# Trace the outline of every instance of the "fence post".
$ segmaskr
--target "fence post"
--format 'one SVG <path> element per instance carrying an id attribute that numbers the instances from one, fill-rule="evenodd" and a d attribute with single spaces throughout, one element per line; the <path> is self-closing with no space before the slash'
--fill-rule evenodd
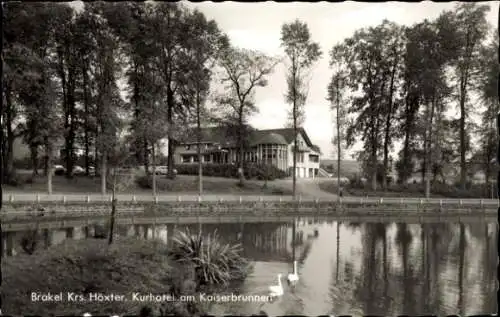
<path id="1" fill-rule="evenodd" d="M 39 203 L 40 201 L 40 196 L 37 192 L 36 198 L 36 202 Z"/>
<path id="2" fill-rule="evenodd" d="M 135 204 L 136 201 L 136 197 L 137 196 L 133 195 L 132 200 Z"/>
<path id="3" fill-rule="evenodd" d="M 242 196 L 239 196 L 239 202 L 241 205 L 242 201 Z"/>
<path id="4" fill-rule="evenodd" d="M 87 203 L 90 203 L 90 197 L 91 196 L 87 195 L 86 200 Z"/>
<path id="5" fill-rule="evenodd" d="M 463 204 L 463 202 L 461 198 L 459 201 L 459 205 L 462 206 Z"/>
<path id="6" fill-rule="evenodd" d="M 63 203 L 66 203 L 66 197 L 67 196 L 63 195 Z"/>
<path id="7" fill-rule="evenodd" d="M 158 197 L 156 196 L 155 195 L 154 200 L 155 204 L 159 203 L 158 202 Z"/>
<path id="8" fill-rule="evenodd" d="M 10 195 L 9 197 L 9 201 L 11 204 L 14 200 L 14 195 Z"/>
<path id="9" fill-rule="evenodd" d="M 198 195 L 198 198 L 197 199 L 199 204 L 202 200 L 202 199 L 200 195 Z"/>

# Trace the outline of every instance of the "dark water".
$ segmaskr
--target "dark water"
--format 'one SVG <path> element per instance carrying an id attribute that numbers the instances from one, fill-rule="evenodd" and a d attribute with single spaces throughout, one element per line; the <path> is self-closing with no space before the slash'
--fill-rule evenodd
<path id="1" fill-rule="evenodd" d="M 327 314 L 368 315 L 414 315 L 421 314 L 444 315 L 455 314 L 464 315 L 497 313 L 497 296 L 498 231 L 496 223 L 479 223 L 463 224 L 455 223 L 417 224 L 395 223 L 391 224 L 361 223 L 314 222 L 310 220 L 297 220 L 295 224 L 289 223 L 217 224 L 189 225 L 156 225 L 154 236 L 169 243 L 172 233 L 187 227 L 204 232 L 211 232 L 216 229 L 223 240 L 242 243 L 245 255 L 254 261 L 254 270 L 243 285 L 229 289 L 227 293 L 247 295 L 267 295 L 269 286 L 277 284 L 277 274 L 282 272 L 285 294 L 273 302 L 238 302 L 211 305 L 212 314 L 255 314 L 262 310 L 271 316 L 290 314 L 315 315 Z M 81 239 L 99 232 L 99 228 L 87 230 L 79 227 L 74 229 L 47 231 L 40 236 L 40 244 L 47 246 L 58 243 L 67 238 Z M 118 228 L 118 234 L 148 239 L 153 237 L 152 227 L 129 226 Z M 27 233 L 18 232 L 11 236 L 9 247 L 13 254 L 24 252 L 20 242 Z M 293 258 L 298 260 L 299 283 L 293 288 L 286 284 L 286 275 L 293 270 Z"/>

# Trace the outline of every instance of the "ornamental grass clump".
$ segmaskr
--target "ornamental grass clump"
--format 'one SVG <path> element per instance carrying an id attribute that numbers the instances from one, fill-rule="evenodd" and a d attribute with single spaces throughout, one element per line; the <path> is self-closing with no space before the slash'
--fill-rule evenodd
<path id="1" fill-rule="evenodd" d="M 233 281 L 243 280 L 247 275 L 250 269 L 250 264 L 242 255 L 242 248 L 241 244 L 236 244 L 224 243 L 217 233 L 217 230 L 204 236 L 201 232 L 193 233 L 189 229 L 176 233 L 173 239 L 173 246 L 169 253 L 173 260 L 190 266 L 194 269 L 195 277 L 199 287 L 210 285 L 226 285 Z"/>

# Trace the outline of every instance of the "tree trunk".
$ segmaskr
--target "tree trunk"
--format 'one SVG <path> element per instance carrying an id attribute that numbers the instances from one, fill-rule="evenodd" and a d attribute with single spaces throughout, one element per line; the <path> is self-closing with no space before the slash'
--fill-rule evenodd
<path id="1" fill-rule="evenodd" d="M 102 195 L 106 195 L 107 191 L 106 185 L 107 171 L 107 153 L 104 149 L 103 152 L 101 159 L 101 168 L 100 172 L 101 182 L 101 193 Z"/>
<path id="2" fill-rule="evenodd" d="M 113 241 L 114 231 L 115 220 L 116 210 L 116 204 L 117 200 L 115 194 L 116 196 L 116 171 L 114 167 L 113 170 L 113 174 L 112 199 L 111 207 L 110 226 L 108 238 L 108 245 L 111 245 Z"/>
<path id="3" fill-rule="evenodd" d="M 201 129 L 200 106 L 201 108 L 200 101 L 200 96 L 199 92 L 197 92 L 196 99 L 196 109 L 197 131 L 197 145 L 198 167 L 198 192 L 199 196 L 201 196 L 203 192 L 202 173 L 202 165 L 201 144 Z"/>
<path id="4" fill-rule="evenodd" d="M 38 145 L 31 145 L 30 147 L 30 151 L 32 166 L 32 177 L 34 177 L 38 175 Z"/>
<path id="5" fill-rule="evenodd" d="M 242 101 L 240 107 L 239 116 L 238 120 L 239 120 L 239 156 L 238 164 L 239 168 L 238 171 L 239 175 L 239 184 L 242 188 L 244 185 L 245 178 L 244 175 L 244 162 L 243 158 L 244 152 L 244 143 L 243 145 L 244 139 L 244 130 L 245 128 L 243 120 L 243 111 L 244 101 Z"/>
<path id="6" fill-rule="evenodd" d="M 432 173 L 432 151 L 433 143 L 432 141 L 433 135 L 432 131 L 434 114 L 435 108 L 436 98 L 434 95 L 431 102 L 431 107 L 430 111 L 428 115 L 428 120 L 426 128 L 428 141 L 427 142 L 427 146 L 424 153 L 426 157 L 425 182 L 425 197 L 430 198 L 430 184 Z"/>
<path id="7" fill-rule="evenodd" d="M 336 107 L 336 117 L 337 139 L 337 194 L 339 200 L 341 196 L 341 184 L 340 180 L 341 164 L 341 145 L 340 124 L 340 97 L 339 88 L 340 90 L 339 78 L 337 78 L 336 87 L 337 85 L 336 92 L 337 96 L 336 99 L 337 102 Z M 338 229 L 338 222 L 337 224 L 337 231 Z"/>
<path id="8" fill-rule="evenodd" d="M 48 167 L 47 172 L 47 191 L 49 195 L 51 195 L 53 190 L 52 185 L 53 169 L 53 165 L 52 161 L 53 157 L 53 147 L 51 141 L 51 140 L 46 139 L 46 143 L 45 147 L 46 147 L 47 167 Z"/>
<path id="9" fill-rule="evenodd" d="M 466 171 L 467 173 L 466 158 L 466 151 L 465 128 L 465 117 L 466 113 L 465 106 L 466 98 L 467 74 L 461 76 L 460 85 L 460 117 L 459 121 L 460 137 L 460 180 L 463 191 L 466 189 L 467 176 Z"/>
<path id="10" fill-rule="evenodd" d="M 89 107 L 88 84 L 89 84 L 87 70 L 85 67 L 83 70 L 83 78 L 84 82 L 83 83 L 84 105 L 84 132 L 85 164 L 85 172 L 86 176 L 90 176 L 90 143 L 89 145 L 90 140 L 89 133 L 90 135 L 89 122 L 89 115 L 90 117 Z"/>
<path id="11" fill-rule="evenodd" d="M 155 192 L 157 191 L 156 184 L 156 161 L 155 154 L 156 156 L 155 149 L 155 144 L 153 141 L 152 146 L 152 188 L 153 196 L 156 196 L 157 193 Z"/>
<path id="12" fill-rule="evenodd" d="M 292 87 L 292 91 L 293 107 L 292 112 L 293 120 L 294 140 L 293 149 L 292 154 L 293 152 L 293 162 L 292 183 L 292 194 L 294 201 L 296 198 L 296 188 L 297 174 L 296 176 L 297 170 L 297 139 L 298 135 L 297 134 L 297 89 L 296 85 L 297 67 L 295 58 L 295 54 L 292 58 L 292 80 L 293 78 Z"/>
<path id="13" fill-rule="evenodd" d="M 5 116 L 6 138 L 7 139 L 5 144 L 1 144 L 4 146 L 3 151 L 5 150 L 5 145 L 7 147 L 6 152 L 2 153 L 3 163 L 3 169 L 2 173 L 4 178 L 3 181 L 9 181 L 12 177 L 14 169 L 13 160 L 14 159 L 13 152 L 13 146 L 15 138 L 14 132 L 12 128 L 13 119 L 13 106 L 12 102 L 11 89 L 10 87 L 6 87 L 5 97 L 6 101 L 6 108 L 4 111 Z"/>
<path id="14" fill-rule="evenodd" d="M 396 67 L 398 63 L 397 57 L 392 70 L 391 75 L 389 91 L 389 97 L 387 113 L 386 118 L 385 135 L 384 140 L 384 148 L 383 166 L 384 170 L 383 175 L 383 187 L 385 191 L 388 186 L 388 181 L 387 177 L 389 158 L 389 150 L 390 136 L 391 124 L 393 108 L 394 81 L 395 81 Z"/>
<path id="15" fill-rule="evenodd" d="M 143 161 L 146 175 L 148 178 L 151 174 L 149 168 L 150 164 L 149 163 L 149 150 L 148 148 L 149 146 L 148 142 L 144 136 L 143 149 Z"/>
<path id="16" fill-rule="evenodd" d="M 375 191 L 377 190 L 377 172 L 378 164 L 377 159 L 376 148 L 373 150 L 371 162 L 372 164 L 372 190 Z M 371 146 L 375 146 L 375 143 L 374 145 Z"/>
<path id="17" fill-rule="evenodd" d="M 172 91 L 171 87 L 167 87 L 167 121 L 169 130 L 168 137 L 168 177 L 172 179 L 175 178 L 174 169 L 174 163 L 175 165 L 174 158 L 175 148 L 174 143 L 175 141 L 172 134 L 173 124 L 173 111 L 175 104 L 174 96 L 174 92 Z"/>

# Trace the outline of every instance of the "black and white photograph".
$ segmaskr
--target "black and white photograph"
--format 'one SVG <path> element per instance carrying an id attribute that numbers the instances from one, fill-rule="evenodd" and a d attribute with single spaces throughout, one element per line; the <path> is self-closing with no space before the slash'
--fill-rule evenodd
<path id="1" fill-rule="evenodd" d="M 278 2 L 100 1 L 46 2 L 2 1 L 2 89 L 0 141 L 1 302 L 0 316 L 280 316 L 308 316 L 489 315 L 498 313 L 498 228 L 500 164 L 499 31 L 499 2 Z"/>

